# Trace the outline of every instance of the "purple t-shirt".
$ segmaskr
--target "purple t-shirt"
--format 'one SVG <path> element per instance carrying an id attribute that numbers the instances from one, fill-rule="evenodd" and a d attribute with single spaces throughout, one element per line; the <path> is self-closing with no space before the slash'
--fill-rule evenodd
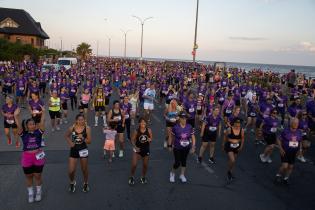
<path id="1" fill-rule="evenodd" d="M 263 132 L 266 134 L 276 134 L 279 123 L 278 119 L 277 118 L 267 117 L 268 118 L 264 118 Z"/>
<path id="2" fill-rule="evenodd" d="M 299 149 L 299 145 L 302 140 L 302 134 L 300 130 L 296 130 L 295 132 L 292 131 L 288 128 L 281 133 L 280 139 L 283 147 L 285 151 L 296 151 Z"/>
<path id="3" fill-rule="evenodd" d="M 194 130 L 190 124 L 185 124 L 187 125 L 183 128 L 178 122 L 172 129 L 172 135 L 174 135 L 175 141 L 174 139 L 173 145 L 175 149 L 189 149 L 191 146 L 191 139 L 193 134 L 194 136 Z"/>
<path id="4" fill-rule="evenodd" d="M 16 104 L 14 104 L 10 107 L 6 104 L 5 103 L 2 107 L 2 111 L 5 113 L 8 113 L 12 115 L 9 117 L 4 117 L 4 119 L 7 123 L 12 124 L 15 122 L 14 115 L 15 110 L 18 108 Z"/>
<path id="5" fill-rule="evenodd" d="M 23 151 L 30 151 L 38 149 L 41 147 L 42 138 L 43 130 L 42 132 L 39 128 L 32 133 L 25 131 L 20 134 L 23 144 Z"/>
<path id="6" fill-rule="evenodd" d="M 34 100 L 30 100 L 29 103 L 29 105 L 33 113 L 35 114 L 43 110 L 42 109 L 41 107 L 45 106 L 44 105 L 44 103 L 40 100 L 39 99 L 36 103 Z"/>

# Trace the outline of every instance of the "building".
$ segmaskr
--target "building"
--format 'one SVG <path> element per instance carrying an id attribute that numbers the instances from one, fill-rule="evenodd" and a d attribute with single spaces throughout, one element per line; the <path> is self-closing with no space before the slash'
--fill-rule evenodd
<path id="1" fill-rule="evenodd" d="M 11 42 L 16 43 L 14 42 L 19 42 L 23 44 L 30 44 L 37 48 L 41 48 L 45 47 L 44 42 L 47 39 L 49 39 L 49 37 L 42 28 L 40 23 L 35 21 L 31 16 L 31 15 L 24 10 L 20 9 L 0 8 L 0 38 L 4 38 Z"/>

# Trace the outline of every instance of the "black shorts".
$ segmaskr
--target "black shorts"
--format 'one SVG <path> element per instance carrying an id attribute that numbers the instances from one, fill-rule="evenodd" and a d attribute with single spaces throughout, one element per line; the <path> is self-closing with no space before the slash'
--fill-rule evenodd
<path id="1" fill-rule="evenodd" d="M 68 110 L 68 107 L 67 102 L 63 102 L 65 103 L 62 103 L 62 109 L 64 110 Z"/>
<path id="2" fill-rule="evenodd" d="M 61 118 L 61 114 L 60 111 L 53 111 L 49 110 L 49 114 L 51 119 L 56 119 L 57 117 L 57 119 Z"/>
<path id="3" fill-rule="evenodd" d="M 298 151 L 299 150 L 287 150 L 289 151 L 285 151 L 285 155 L 283 156 L 281 156 L 281 162 L 283 163 L 287 163 L 291 165 L 293 165 L 295 162 L 296 155 Z"/>
<path id="4" fill-rule="evenodd" d="M 105 97 L 105 105 L 108 106 L 110 101 L 110 96 L 106 96 L 108 97 Z"/>
<path id="5" fill-rule="evenodd" d="M 195 127 L 195 118 L 191 119 L 187 119 L 187 123 L 190 124 L 194 129 Z"/>
<path id="6" fill-rule="evenodd" d="M 148 148 L 140 148 L 140 152 L 137 152 L 137 154 L 141 156 L 143 158 L 150 155 L 150 149 Z"/>
<path id="7" fill-rule="evenodd" d="M 13 124 L 9 124 L 8 122 L 4 120 L 4 128 L 11 128 L 16 129 L 17 128 L 17 124 L 14 122 Z"/>
<path id="8" fill-rule="evenodd" d="M 226 142 L 224 146 L 224 149 L 226 153 L 233 152 L 234 154 L 238 154 L 238 149 L 240 148 L 241 144 L 242 143 L 238 143 L 238 146 L 234 145 L 230 142 Z"/>
<path id="9" fill-rule="evenodd" d="M 201 109 L 202 110 L 197 110 L 197 115 L 201 115 L 203 110 Z"/>
<path id="10" fill-rule="evenodd" d="M 275 133 L 269 134 L 264 133 L 263 135 L 264 137 L 265 142 L 266 140 L 267 145 L 271 145 L 276 144 L 277 136 Z"/>
<path id="11" fill-rule="evenodd" d="M 175 126 L 176 124 L 176 122 L 174 122 L 166 121 L 166 127 L 170 127 L 171 128 Z"/>
<path id="12" fill-rule="evenodd" d="M 24 174 L 29 174 L 38 173 L 42 173 L 44 166 L 45 165 L 40 166 L 32 165 L 34 166 L 27 167 L 23 167 Z"/>
<path id="13" fill-rule="evenodd" d="M 105 106 L 95 106 L 95 111 L 98 112 L 105 112 Z"/>
<path id="14" fill-rule="evenodd" d="M 88 104 L 83 104 L 82 101 L 79 107 L 79 109 L 88 109 Z"/>
<path id="15" fill-rule="evenodd" d="M 125 128 L 124 126 L 123 128 L 121 124 L 118 124 L 116 128 L 117 133 L 124 133 Z"/>
<path id="16" fill-rule="evenodd" d="M 80 157 L 79 151 L 86 149 L 87 149 L 87 145 L 84 143 L 80 144 L 75 144 L 75 146 L 71 148 L 70 147 L 70 152 L 69 157 L 74 158 L 88 158 L 88 156 L 86 157 Z"/>
<path id="17" fill-rule="evenodd" d="M 217 131 L 211 131 L 207 130 L 209 131 L 205 131 L 204 136 L 202 138 L 202 142 L 216 142 L 217 138 Z M 209 127 L 204 128 L 207 129 L 209 129 Z"/>
<path id="18" fill-rule="evenodd" d="M 37 114 L 34 116 L 32 116 L 32 118 L 35 122 L 35 124 L 39 124 L 41 120 L 41 114 Z"/>
<path id="19" fill-rule="evenodd" d="M 288 87 L 290 88 L 294 88 L 295 87 L 294 84 L 290 83 L 288 83 Z"/>
<path id="20" fill-rule="evenodd" d="M 3 93 L 8 94 L 12 94 L 13 92 L 13 87 L 12 86 L 8 86 L 4 85 L 2 91 Z"/>

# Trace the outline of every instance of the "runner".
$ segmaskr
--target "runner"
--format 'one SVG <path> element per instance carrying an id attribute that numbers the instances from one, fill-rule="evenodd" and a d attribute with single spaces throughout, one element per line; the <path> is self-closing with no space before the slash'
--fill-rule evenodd
<path id="1" fill-rule="evenodd" d="M 89 89 L 85 89 L 83 93 L 81 95 L 80 99 L 80 103 L 79 110 L 81 114 L 84 114 L 86 120 L 87 118 L 88 120 L 88 107 L 90 102 L 91 96 Z"/>
<path id="2" fill-rule="evenodd" d="M 110 127 L 104 127 L 103 132 L 105 134 L 104 151 L 104 160 L 106 157 L 106 153 L 110 154 L 109 155 L 108 160 L 110 164 L 112 162 L 112 158 L 115 151 L 115 138 L 117 133 L 116 129 L 116 125 L 114 123 L 110 123 L 109 126 Z"/>
<path id="3" fill-rule="evenodd" d="M 104 127 L 106 127 L 107 126 L 105 110 L 105 96 L 101 87 L 99 87 L 96 92 L 94 96 L 93 102 L 93 106 L 95 110 L 95 125 L 93 126 L 97 127 L 98 125 L 98 119 L 100 115 L 103 117 Z"/>
<path id="4" fill-rule="evenodd" d="M 50 97 L 49 104 L 49 114 L 50 116 L 52 129 L 51 130 L 53 133 L 55 130 L 59 131 L 60 129 L 59 125 L 61 116 L 60 109 L 61 111 L 61 101 L 59 97 L 58 96 L 57 91 L 54 90 L 52 93 L 52 96 Z"/>
<path id="5" fill-rule="evenodd" d="M 113 102 L 113 109 L 109 111 L 107 121 L 116 125 L 116 130 L 118 134 L 118 138 L 120 147 L 119 156 L 121 159 L 124 155 L 124 151 L 125 145 L 124 138 L 125 120 L 124 112 L 123 111 L 120 106 L 120 104 L 118 100 L 117 100 Z"/>
<path id="6" fill-rule="evenodd" d="M 122 102 L 120 106 L 121 106 L 122 110 L 124 111 L 125 121 L 125 125 L 127 133 L 127 138 L 130 142 L 131 139 L 130 134 L 130 130 L 131 122 L 130 117 L 131 113 L 132 105 L 133 104 L 129 103 L 129 97 L 126 95 L 125 95 Z"/>
<path id="7" fill-rule="evenodd" d="M 12 130 L 15 141 L 15 145 L 17 149 L 18 148 L 20 147 L 20 142 L 18 138 L 17 124 L 16 123 L 14 116 L 14 112 L 19 109 L 17 105 L 13 103 L 13 97 L 7 94 L 5 103 L 2 107 L 2 108 L 1 112 L 4 117 L 4 132 L 7 139 L 7 144 L 11 146 L 12 142 L 10 134 L 10 127 Z"/>
<path id="8" fill-rule="evenodd" d="M 290 127 L 286 129 L 282 132 L 280 137 L 277 142 L 280 150 L 281 158 L 281 165 L 277 174 L 276 175 L 275 183 L 279 183 L 282 182 L 285 184 L 289 184 L 289 178 L 293 170 L 296 155 L 299 149 L 300 144 L 302 140 L 302 134 L 300 130 L 298 128 L 299 124 L 299 120 L 297 118 L 293 118 L 290 122 Z"/>
<path id="9" fill-rule="evenodd" d="M 244 141 L 244 131 L 241 126 L 241 120 L 236 118 L 232 123 L 232 127 L 229 128 L 225 131 L 222 146 L 222 150 L 226 152 L 228 156 L 228 168 L 227 177 L 228 181 L 232 181 L 235 177 L 232 173 L 233 168 L 234 168 L 237 156 L 242 149 L 243 149 Z"/>
<path id="10" fill-rule="evenodd" d="M 311 141 L 309 141 L 309 138 L 310 130 L 308 126 L 309 124 L 307 116 L 308 115 L 306 111 L 304 110 L 298 113 L 299 125 L 298 129 L 302 132 L 302 141 L 300 145 L 299 151 L 297 155 L 297 159 L 301 162 L 304 163 L 306 162 L 305 155 L 305 154 L 310 147 L 311 145 Z"/>
<path id="11" fill-rule="evenodd" d="M 16 82 L 16 102 L 19 106 L 24 107 L 25 103 L 26 90 L 27 82 L 25 78 L 24 77 L 23 73 L 21 73 L 20 72 L 19 77 Z"/>
<path id="12" fill-rule="evenodd" d="M 76 185 L 75 176 L 78 158 L 80 161 L 81 169 L 83 174 L 84 182 L 82 191 L 87 192 L 90 190 L 88 182 L 88 156 L 89 154 L 87 144 L 91 144 L 91 131 L 90 127 L 86 125 L 85 117 L 81 114 L 78 114 L 75 119 L 75 123 L 68 129 L 65 136 L 68 144 L 70 148 L 69 167 L 69 177 L 70 181 L 69 188 L 69 192 L 74 193 L 76 189 Z"/>
<path id="13" fill-rule="evenodd" d="M 274 109 L 271 111 L 271 115 L 270 117 L 266 117 L 261 125 L 261 130 L 262 128 L 263 132 L 264 139 L 267 144 L 267 145 L 263 153 L 261 155 L 260 153 L 260 158 L 261 162 L 266 163 L 272 163 L 272 159 L 270 157 L 276 144 L 277 140 L 277 131 L 279 126 L 279 122 L 277 116 L 277 111 L 278 110 Z"/>
<path id="14" fill-rule="evenodd" d="M 146 89 L 143 95 L 144 101 L 143 108 L 144 106 L 144 117 L 150 125 L 151 119 L 151 115 L 154 109 L 154 101 L 156 96 L 155 85 L 152 83 L 151 83 L 149 88 Z"/>
<path id="15" fill-rule="evenodd" d="M 140 179 L 140 183 L 142 184 L 146 184 L 147 182 L 146 173 L 147 173 L 149 157 L 150 153 L 150 142 L 151 144 L 153 138 L 151 129 L 147 127 L 147 124 L 145 119 L 144 118 L 140 118 L 138 122 L 139 124 L 139 128 L 133 133 L 131 141 L 133 146 L 133 153 L 131 167 L 131 175 L 128 181 L 129 185 L 134 185 L 134 179 L 135 171 L 137 166 L 137 162 L 141 159 L 142 159 L 143 163 L 142 175 Z"/>
<path id="16" fill-rule="evenodd" d="M 45 162 L 45 154 L 43 150 L 41 150 L 42 135 L 43 135 L 45 127 L 44 126 L 44 114 L 41 115 L 40 121 L 37 128 L 34 120 L 32 118 L 25 120 L 21 123 L 19 118 L 20 110 L 16 109 L 14 113 L 14 116 L 18 131 L 23 143 L 23 150 L 21 163 L 24 173 L 26 177 L 26 182 L 28 193 L 28 202 L 33 204 L 34 200 L 34 196 L 33 185 L 35 184 L 36 188 L 35 201 L 37 202 L 41 201 L 42 197 L 42 173 Z M 44 107 L 40 106 L 41 110 L 45 111 Z"/>
<path id="17" fill-rule="evenodd" d="M 195 138 L 194 131 L 193 127 L 189 124 L 187 122 L 187 114 L 184 112 L 180 112 L 179 115 L 179 123 L 176 124 L 172 129 L 172 133 L 169 137 L 168 145 L 169 151 L 173 150 L 175 162 L 170 173 L 170 182 L 173 183 L 175 182 L 175 172 L 180 166 L 181 170 L 179 178 L 183 184 L 187 182 L 186 176 L 185 178 L 186 164 L 187 158 L 189 151 L 194 154 L 195 150 Z"/>
<path id="18" fill-rule="evenodd" d="M 212 115 L 208 116 L 203 122 L 200 135 L 202 139 L 202 144 L 199 152 L 198 161 L 200 163 L 202 162 L 202 158 L 205 151 L 210 142 L 210 146 L 209 150 L 210 152 L 209 161 L 211 164 L 215 163 L 214 154 L 215 150 L 215 146 L 218 134 L 220 135 L 221 133 L 221 126 L 220 121 L 221 123 L 220 111 L 219 107 L 214 107 L 213 110 Z"/>
<path id="19" fill-rule="evenodd" d="M 129 98 L 130 100 L 131 106 L 132 104 L 131 115 L 131 125 L 134 126 L 135 124 L 135 119 L 138 108 L 139 98 L 139 91 L 135 90 L 133 94 L 131 94 Z"/>
<path id="20" fill-rule="evenodd" d="M 178 105 L 176 100 L 174 99 L 172 99 L 169 106 L 165 109 L 164 118 L 165 116 L 166 124 L 166 135 L 164 143 L 164 148 L 167 148 L 168 142 L 169 137 L 172 135 L 172 128 L 175 126 L 178 119 Z"/>
<path id="21" fill-rule="evenodd" d="M 61 88 L 60 97 L 62 112 L 62 114 L 60 122 L 60 124 L 67 124 L 68 122 L 68 105 L 69 95 L 66 90 L 66 86 L 64 86 Z"/>

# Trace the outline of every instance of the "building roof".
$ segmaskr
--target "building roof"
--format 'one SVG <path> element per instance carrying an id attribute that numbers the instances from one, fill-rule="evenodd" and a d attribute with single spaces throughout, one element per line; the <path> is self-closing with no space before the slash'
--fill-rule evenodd
<path id="1" fill-rule="evenodd" d="M 8 27 L 0 28 L 0 33 L 11 34 L 28 35 L 32 35 L 40 37 L 44 39 L 49 39 L 49 37 L 41 27 L 41 24 L 33 19 L 30 14 L 25 11 L 26 10 L 19 9 L 1 8 L 0 6 L 0 22 L 6 19 L 6 18 L 10 18 L 11 19 L 19 25 L 19 27 L 15 28 Z"/>

